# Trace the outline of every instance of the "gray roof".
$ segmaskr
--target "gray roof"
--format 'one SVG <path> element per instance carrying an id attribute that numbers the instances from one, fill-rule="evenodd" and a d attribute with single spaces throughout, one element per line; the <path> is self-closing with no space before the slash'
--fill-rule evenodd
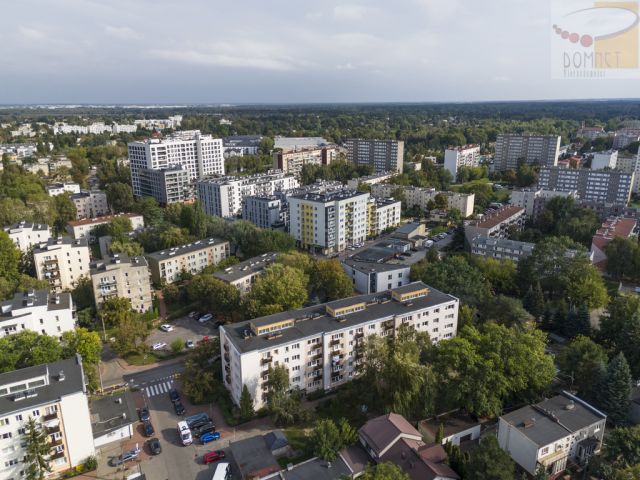
<path id="1" fill-rule="evenodd" d="M 354 296 L 324 304 L 316 305 L 293 311 L 287 311 L 247 321 L 230 324 L 221 327 L 238 350 L 242 353 L 258 350 L 269 349 L 298 340 L 323 333 L 353 327 L 377 319 L 420 310 L 458 299 L 426 285 L 421 282 L 415 282 L 389 291 L 373 294 Z M 278 331 L 276 338 L 264 334 L 259 336 L 252 334 L 245 337 L 245 333 L 251 332 L 252 324 L 258 327 L 272 324 L 276 322 L 290 319 L 296 320 L 293 326 Z M 327 314 L 327 307 L 337 308 L 360 303 L 368 304 L 364 310 L 346 315 L 338 320 Z M 427 295 L 413 299 L 408 303 L 399 302 L 391 298 L 391 291 L 409 292 L 424 287 L 431 289 Z"/>
<path id="2" fill-rule="evenodd" d="M 393 257 L 398 253 L 396 250 L 385 247 L 372 246 L 356 253 L 352 257 L 353 260 L 375 263 L 383 263 Z"/>
<path id="3" fill-rule="evenodd" d="M 290 198 L 302 199 L 310 201 L 325 203 L 341 200 L 343 200 L 359 196 L 367 195 L 369 194 L 344 188 L 338 190 L 334 190 L 318 193 L 311 192 L 291 195 Z"/>
<path id="4" fill-rule="evenodd" d="M 49 311 L 70 309 L 72 305 L 71 294 L 67 292 L 50 295 L 47 289 L 38 290 L 30 289 L 26 292 L 17 292 L 12 299 L 2 302 L 0 310 L 0 321 L 18 318 L 22 315 L 27 314 L 30 308 L 46 305 Z"/>
<path id="5" fill-rule="evenodd" d="M 119 253 L 111 256 L 112 257 L 107 256 L 102 259 L 91 262 L 90 269 L 91 275 L 113 269 L 123 265 L 137 266 L 144 267 L 148 267 L 148 262 L 144 256 L 136 256 L 130 257 L 125 254 Z"/>
<path id="6" fill-rule="evenodd" d="M 48 364 L 44 364 L 0 374 L 0 388 L 5 385 L 27 380 L 46 375 L 48 384 L 28 390 L 31 394 L 27 395 L 23 392 L 0 396 L 0 417 L 18 411 L 23 411 L 30 408 L 59 401 L 61 397 L 85 391 L 84 377 L 81 357 L 77 355 L 70 358 Z M 59 373 L 64 371 L 64 380 L 60 381 Z M 13 400 L 17 396 L 21 397 L 19 401 Z"/>
<path id="7" fill-rule="evenodd" d="M 285 480 L 339 480 L 347 476 L 351 476 L 352 472 L 342 458 L 339 457 L 328 467 L 327 461 L 317 458 L 296 465 L 290 470 L 284 470 L 282 474 Z"/>
<path id="8" fill-rule="evenodd" d="M 508 248 L 512 250 L 521 250 L 525 252 L 531 253 L 535 247 L 534 243 L 525 242 L 513 240 L 503 238 L 487 237 L 482 235 L 478 235 L 472 239 L 472 245 L 488 245 L 505 248 Z"/>
<path id="9" fill-rule="evenodd" d="M 40 224 L 32 222 L 28 222 L 23 220 L 15 224 L 3 228 L 4 232 L 10 233 L 15 230 L 26 229 L 31 229 L 35 231 L 45 231 L 49 229 L 49 226 L 46 224 Z"/>
<path id="10" fill-rule="evenodd" d="M 244 477 L 250 478 L 255 474 L 259 472 L 272 473 L 279 471 L 279 465 L 266 443 L 264 436 L 258 435 L 253 437 L 247 438 L 230 444 L 229 446 L 236 464 Z"/>
<path id="11" fill-rule="evenodd" d="M 410 268 L 410 266 L 405 264 L 399 263 L 383 263 L 359 261 L 350 259 L 345 259 L 342 263 L 347 266 L 359 271 L 363 273 L 370 273 L 387 272 L 399 270 L 405 270 Z"/>
<path id="12" fill-rule="evenodd" d="M 404 234 L 409 234 L 420 227 L 421 223 L 417 223 L 413 222 L 415 223 L 408 223 L 403 225 L 399 227 L 395 230 L 395 233 Z"/>
<path id="13" fill-rule="evenodd" d="M 38 253 L 50 250 L 55 249 L 56 245 L 71 245 L 74 247 L 88 247 L 88 239 L 86 238 L 74 239 L 70 237 L 53 237 L 49 238 L 47 242 L 42 242 L 34 249 L 34 253 Z"/>
<path id="14" fill-rule="evenodd" d="M 91 419 L 91 425 L 93 432 L 93 437 L 97 438 L 105 434 L 137 421 L 137 412 L 132 392 L 125 391 L 121 393 L 112 395 L 91 401 L 90 405 Z"/>
<path id="15" fill-rule="evenodd" d="M 606 415 L 580 399 L 564 391 L 562 394 L 543 401 L 537 404 L 524 407 L 502 416 L 501 419 L 516 427 L 523 434 L 540 447 L 545 446 L 580 430 L 606 419 Z"/>
<path id="16" fill-rule="evenodd" d="M 242 147 L 258 147 L 260 144 L 263 137 L 260 135 L 240 135 L 236 136 L 232 136 L 223 138 L 223 144 L 225 148 Z"/>
<path id="17" fill-rule="evenodd" d="M 218 245 L 228 243 L 227 241 L 212 237 L 210 237 L 187 244 L 146 254 L 145 257 L 158 261 L 161 261 L 172 257 L 176 255 L 182 255 L 200 250 L 214 245 Z"/>
<path id="18" fill-rule="evenodd" d="M 263 271 L 265 268 L 276 260 L 279 254 L 276 252 L 270 252 L 249 259 L 222 270 L 217 271 L 212 275 L 221 280 L 227 282 L 232 282 L 253 274 Z"/>
<path id="19" fill-rule="evenodd" d="M 272 451 L 280 449 L 288 446 L 289 442 L 284 434 L 281 430 L 275 430 L 275 431 L 265 434 L 264 437 L 267 447 Z"/>

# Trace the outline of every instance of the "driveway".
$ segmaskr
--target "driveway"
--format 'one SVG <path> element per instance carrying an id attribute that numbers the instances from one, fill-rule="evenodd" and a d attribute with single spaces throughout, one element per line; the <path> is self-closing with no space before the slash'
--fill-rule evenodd
<path id="1" fill-rule="evenodd" d="M 157 328 L 152 331 L 146 341 L 149 346 L 164 341 L 167 345 L 166 349 L 170 349 L 171 344 L 174 340 L 179 339 L 184 341 L 193 340 L 195 344 L 205 336 L 218 336 L 218 330 L 214 325 L 213 319 L 206 323 L 202 324 L 196 320 L 188 317 L 183 317 L 167 323 L 173 326 L 172 332 L 165 332 Z"/>

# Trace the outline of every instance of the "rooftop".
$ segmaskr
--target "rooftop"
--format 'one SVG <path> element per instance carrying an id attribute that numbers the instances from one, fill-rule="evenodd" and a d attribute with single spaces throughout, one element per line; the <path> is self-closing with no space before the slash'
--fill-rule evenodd
<path id="1" fill-rule="evenodd" d="M 317 457 L 298 464 L 294 465 L 292 469 L 287 469 L 281 472 L 285 480 L 341 480 L 344 478 L 351 478 L 352 471 L 339 455 L 329 466 L 327 462 Z"/>
<path id="2" fill-rule="evenodd" d="M 126 217 L 130 219 L 139 218 L 143 216 L 136 213 L 121 213 L 123 214 L 107 215 L 98 217 L 72 221 L 66 223 L 72 227 L 89 225 L 98 224 L 102 224 L 107 223 L 116 218 L 122 217 Z"/>
<path id="3" fill-rule="evenodd" d="M 163 144 L 186 141 L 193 141 L 197 139 L 206 140 L 210 140 L 214 138 L 210 135 L 203 134 L 198 130 L 184 130 L 175 132 L 163 138 L 149 138 L 142 140 L 130 142 L 128 145 L 136 145 L 155 144 L 153 145 Z"/>
<path id="4" fill-rule="evenodd" d="M 344 200 L 360 196 L 368 196 L 370 194 L 344 188 L 343 189 L 316 193 L 304 193 L 292 195 L 290 198 L 302 199 L 308 201 L 326 203 L 336 201 Z"/>
<path id="5" fill-rule="evenodd" d="M 515 206 L 507 205 L 497 210 L 493 213 L 487 215 L 476 223 L 475 226 L 479 228 L 492 228 L 508 220 L 514 216 L 521 214 L 523 214 L 525 210 L 523 208 Z"/>
<path id="6" fill-rule="evenodd" d="M 46 224 L 40 224 L 32 222 L 28 222 L 24 220 L 21 221 L 8 227 L 4 227 L 3 230 L 8 233 L 13 233 L 24 229 L 28 229 L 36 231 L 45 231 L 49 229 L 49 226 Z"/>
<path id="7" fill-rule="evenodd" d="M 405 435 L 414 436 L 419 439 L 423 436 L 401 415 L 393 413 L 377 417 L 366 422 L 364 426 L 360 428 L 359 435 L 365 439 L 368 445 L 372 447 L 378 454 L 386 448 L 400 435 Z"/>
<path id="8" fill-rule="evenodd" d="M 193 252 L 216 245 L 228 243 L 228 241 L 210 237 L 187 244 L 151 253 L 145 255 L 145 257 L 160 261 L 178 255 L 182 255 Z"/>
<path id="9" fill-rule="evenodd" d="M 230 283 L 245 277 L 262 271 L 277 259 L 279 253 L 275 252 L 270 252 L 249 259 L 222 270 L 217 271 L 212 275 L 221 280 Z"/>
<path id="10" fill-rule="evenodd" d="M 41 405 L 50 404 L 59 401 L 61 397 L 85 391 L 84 375 L 82 367 L 82 358 L 77 355 L 70 358 L 47 364 L 43 364 L 14 371 L 0 374 L 0 416 L 4 416 L 14 412 L 23 411 Z M 12 393 L 3 392 L 3 388 L 11 387 Z"/>
<path id="11" fill-rule="evenodd" d="M 444 438 L 462 432 L 478 425 L 480 423 L 465 412 L 457 411 L 449 414 L 427 419 L 420 422 L 420 428 L 430 432 L 435 438 L 441 424 L 444 428 Z"/>
<path id="12" fill-rule="evenodd" d="M 312 306 L 297 310 L 283 312 L 247 321 L 230 324 L 221 327 L 235 347 L 242 353 L 272 348 L 323 333 L 355 326 L 378 319 L 415 311 L 458 300 L 456 298 L 427 286 L 422 282 L 415 282 L 398 288 L 380 293 L 354 296 L 332 302 Z M 364 307 L 357 311 L 344 315 L 333 316 L 329 311 L 335 311 L 351 305 L 358 305 Z M 291 321 L 289 325 L 277 331 L 272 330 L 267 333 L 257 334 L 257 330 L 287 321 Z M 393 294 L 407 294 L 415 291 L 419 295 L 409 301 L 400 301 L 393 298 Z"/>
<path id="13" fill-rule="evenodd" d="M 328 144 L 328 142 L 325 138 L 319 137 L 274 137 L 274 148 L 280 148 L 284 150 L 295 149 L 302 147 L 318 147 L 323 146 Z"/>
<path id="14" fill-rule="evenodd" d="M 129 424 L 137 422 L 137 412 L 132 392 L 125 391 L 121 393 L 112 395 L 91 401 L 90 405 L 91 419 L 91 425 L 93 432 L 93 437 L 97 438 L 105 434 Z"/>
<path id="15" fill-rule="evenodd" d="M 381 263 L 373 262 L 361 261 L 350 259 L 345 259 L 342 263 L 354 269 L 364 273 L 373 273 L 386 272 L 405 269 L 409 269 L 410 266 L 399 262 L 393 263 Z"/>
<path id="16" fill-rule="evenodd" d="M 101 260 L 97 260 L 91 263 L 90 268 L 91 275 L 101 272 L 119 268 L 124 265 L 135 266 L 148 267 L 148 262 L 144 256 L 136 256 L 130 257 L 125 254 L 119 253 L 109 257 L 105 257 Z"/>
<path id="17" fill-rule="evenodd" d="M 637 224 L 637 220 L 633 218 L 619 217 L 609 217 L 595 233 L 594 238 L 599 237 L 611 240 L 616 237 L 627 238 L 631 236 Z"/>
<path id="18" fill-rule="evenodd" d="M 268 446 L 264 436 L 258 435 L 253 437 L 247 438 L 230 444 L 229 448 L 238 467 L 244 479 L 245 478 L 262 477 L 272 473 L 278 472 L 280 469 L 279 465 Z"/>
<path id="19" fill-rule="evenodd" d="M 412 222 L 414 223 L 407 223 L 403 225 L 402 225 L 395 230 L 395 233 L 400 234 L 405 234 L 407 235 L 412 233 L 416 230 L 421 228 L 422 224 L 417 222 Z"/>
<path id="20" fill-rule="evenodd" d="M 580 399 L 564 391 L 563 393 L 534 405 L 526 406 L 502 416 L 500 418 L 513 426 L 537 445 L 541 447 L 566 437 L 571 434 L 605 419 L 606 415 Z"/>
<path id="21" fill-rule="evenodd" d="M 41 253 L 41 252 L 54 250 L 63 245 L 71 245 L 73 248 L 78 247 L 88 247 L 88 240 L 85 238 L 78 239 L 74 239 L 70 237 L 53 237 L 44 242 L 40 243 L 34 250 L 34 254 Z"/>
<path id="22" fill-rule="evenodd" d="M 66 292 L 55 294 L 51 294 L 45 289 L 40 290 L 30 289 L 25 292 L 15 293 L 13 299 L 2 302 L 0 313 L 0 321 L 3 321 L 30 314 L 30 309 L 37 307 L 47 306 L 47 310 L 64 310 L 72 307 L 71 293 Z"/>
<path id="23" fill-rule="evenodd" d="M 202 179 L 198 181 L 198 183 L 209 184 L 219 184 L 224 185 L 239 182 L 243 184 L 258 183 L 264 183 L 276 179 L 288 177 L 292 177 L 292 175 L 286 174 L 280 170 L 270 170 L 266 173 L 243 176 L 225 176 Z"/>
<path id="24" fill-rule="evenodd" d="M 236 136 L 232 136 L 223 138 L 223 142 L 224 146 L 228 148 L 241 147 L 255 147 L 259 146 L 261 141 L 263 137 L 260 135 L 240 135 Z"/>
<path id="25" fill-rule="evenodd" d="M 467 144 L 467 145 L 448 147 L 447 150 L 460 151 L 462 151 L 470 149 L 480 148 L 480 145 L 476 144 Z"/>
<path id="26" fill-rule="evenodd" d="M 535 247 L 534 243 L 525 242 L 507 239 L 503 238 L 487 237 L 480 235 L 477 236 L 472 239 L 472 245 L 486 245 L 495 246 L 503 248 L 507 248 L 513 250 L 521 250 L 524 252 L 531 253 Z"/>

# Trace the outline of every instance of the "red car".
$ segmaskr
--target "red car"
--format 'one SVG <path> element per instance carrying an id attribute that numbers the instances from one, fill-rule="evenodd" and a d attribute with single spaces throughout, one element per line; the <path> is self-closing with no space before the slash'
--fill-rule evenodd
<path id="1" fill-rule="evenodd" d="M 225 452 L 221 450 L 214 450 L 216 451 L 211 451 L 203 455 L 203 460 L 204 464 L 207 464 L 215 462 L 225 458 Z"/>

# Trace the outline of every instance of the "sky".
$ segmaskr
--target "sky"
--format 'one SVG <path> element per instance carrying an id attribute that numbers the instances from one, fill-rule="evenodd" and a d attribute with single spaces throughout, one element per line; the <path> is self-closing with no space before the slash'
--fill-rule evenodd
<path id="1" fill-rule="evenodd" d="M 0 33 L 0 104 L 44 103 L 288 103 L 327 102 L 429 102 L 640 97 L 640 78 L 623 80 L 594 79 L 580 80 L 553 79 L 550 58 L 553 40 L 551 0 L 368 0 L 364 1 L 254 0 L 55 0 L 0 0 L 3 23 Z"/>

